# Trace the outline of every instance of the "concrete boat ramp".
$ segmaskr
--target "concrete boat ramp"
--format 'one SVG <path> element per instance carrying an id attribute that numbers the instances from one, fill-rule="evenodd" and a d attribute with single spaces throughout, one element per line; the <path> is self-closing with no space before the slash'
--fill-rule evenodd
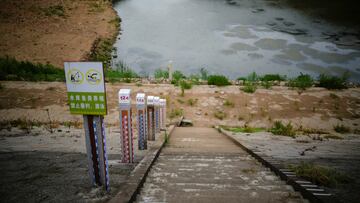
<path id="1" fill-rule="evenodd" d="M 137 202 L 243 202 L 309 202 L 297 192 L 283 181 L 267 168 L 262 165 L 250 155 L 226 137 L 213 128 L 176 128 L 172 134 L 169 142 L 163 149 L 154 165 L 152 167 L 143 186 L 136 199 Z"/>

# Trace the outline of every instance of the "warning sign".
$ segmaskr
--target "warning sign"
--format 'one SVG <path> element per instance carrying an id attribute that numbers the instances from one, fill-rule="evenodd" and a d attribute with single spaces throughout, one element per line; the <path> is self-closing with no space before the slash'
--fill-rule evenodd
<path id="1" fill-rule="evenodd" d="M 70 111 L 73 114 L 96 115 L 106 115 L 107 111 L 106 104 L 106 100 L 105 87 L 104 80 L 103 67 L 101 62 L 65 62 L 64 64 L 66 79 L 66 81 Z"/>

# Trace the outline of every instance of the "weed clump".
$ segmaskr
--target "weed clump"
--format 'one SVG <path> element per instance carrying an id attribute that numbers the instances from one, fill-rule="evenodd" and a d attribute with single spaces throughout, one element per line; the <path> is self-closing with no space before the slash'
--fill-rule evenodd
<path id="1" fill-rule="evenodd" d="M 230 85 L 232 84 L 228 81 L 227 77 L 226 77 L 222 75 L 212 75 L 208 76 L 208 85 L 225 86 Z"/>
<path id="2" fill-rule="evenodd" d="M 242 127 L 236 127 L 220 126 L 220 127 L 228 131 L 234 132 L 236 133 L 240 132 L 241 133 L 252 133 L 265 131 L 265 129 L 264 128 L 260 128 L 252 127 L 246 124 Z"/>
<path id="3" fill-rule="evenodd" d="M 187 99 L 187 103 L 189 106 L 193 106 L 197 103 L 198 99 L 189 99 L 188 101 Z"/>
<path id="4" fill-rule="evenodd" d="M 341 133 L 348 133 L 350 132 L 350 128 L 345 126 L 342 124 L 338 124 L 333 127 L 333 128 L 336 132 Z"/>
<path id="5" fill-rule="evenodd" d="M 257 89 L 257 87 L 254 83 L 250 82 L 246 82 L 244 86 L 244 87 L 241 88 L 242 91 L 248 93 L 255 93 L 256 89 Z"/>
<path id="6" fill-rule="evenodd" d="M 169 78 L 169 72 L 167 70 L 157 69 L 156 69 L 154 73 L 154 77 L 157 79 L 165 79 Z"/>
<path id="7" fill-rule="evenodd" d="M 353 180 L 350 177 L 345 174 L 344 174 L 333 169 L 313 164 L 314 163 L 306 163 L 302 162 L 300 165 L 294 166 L 290 166 L 291 169 L 295 171 L 296 175 L 315 183 L 321 185 L 329 187 L 335 187 L 339 185 L 340 184 L 344 184 L 349 183 Z"/>
<path id="8" fill-rule="evenodd" d="M 217 111 L 214 113 L 214 117 L 220 120 L 222 120 L 227 117 L 227 114 L 225 112 L 221 111 Z"/>
<path id="9" fill-rule="evenodd" d="M 307 88 L 312 87 L 313 83 L 313 80 L 311 76 L 307 74 L 299 73 L 301 74 L 297 77 L 293 79 L 288 82 L 288 86 L 295 88 L 298 88 L 302 90 L 306 90 Z"/>
<path id="10" fill-rule="evenodd" d="M 284 81 L 286 80 L 286 76 L 282 76 L 278 74 L 267 74 L 261 77 L 260 78 L 261 81 Z"/>
<path id="11" fill-rule="evenodd" d="M 169 115 L 170 120 L 171 119 L 182 116 L 183 114 L 183 110 L 181 109 L 172 109 Z"/>
<path id="12" fill-rule="evenodd" d="M 347 88 L 346 83 L 349 77 L 349 73 L 347 72 L 345 72 L 342 77 L 332 76 L 327 75 L 323 74 L 320 74 L 319 78 L 319 82 L 318 86 L 321 87 L 323 87 L 327 89 L 345 89 Z"/>
<path id="13" fill-rule="evenodd" d="M 291 123 L 290 121 L 287 125 L 285 125 L 280 121 L 275 121 L 274 125 L 273 126 L 269 131 L 275 135 L 279 135 L 292 137 L 294 138 L 296 133 L 295 132 Z"/>
<path id="14" fill-rule="evenodd" d="M 233 102 L 227 99 L 226 99 L 224 103 L 222 104 L 225 106 L 230 107 L 234 107 L 235 105 Z"/>

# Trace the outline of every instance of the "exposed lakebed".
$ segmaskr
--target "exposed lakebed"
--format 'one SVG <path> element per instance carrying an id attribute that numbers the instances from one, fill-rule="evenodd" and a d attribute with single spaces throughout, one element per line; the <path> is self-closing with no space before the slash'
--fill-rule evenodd
<path id="1" fill-rule="evenodd" d="M 230 1 L 216 0 L 128 0 L 119 2 L 114 5 L 122 20 L 122 33 L 115 45 L 118 56 L 116 60 L 121 60 L 142 75 L 152 74 L 154 70 L 161 67 L 165 68 L 171 59 L 175 68 L 188 74 L 197 73 L 200 68 L 205 67 L 212 73 L 217 73 L 226 75 L 233 79 L 237 77 L 246 75 L 253 71 L 261 74 L 268 73 L 277 73 L 292 76 L 297 75 L 301 72 L 316 76 L 321 73 L 341 75 L 346 71 L 351 72 L 351 79 L 357 82 L 360 78 L 360 41 L 358 32 L 348 27 L 341 27 L 333 25 L 323 20 L 310 17 L 299 11 L 287 6 L 279 0 L 270 1 L 260 0 L 234 0 Z"/>

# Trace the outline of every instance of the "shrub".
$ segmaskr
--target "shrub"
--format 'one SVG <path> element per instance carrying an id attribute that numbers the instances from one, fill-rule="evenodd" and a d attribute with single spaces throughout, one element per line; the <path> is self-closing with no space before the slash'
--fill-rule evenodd
<path id="1" fill-rule="evenodd" d="M 348 133 L 350 132 L 350 128 L 345 126 L 342 124 L 338 124 L 333 127 L 333 128 L 336 132 L 341 133 Z"/>
<path id="2" fill-rule="evenodd" d="M 317 184 L 329 187 L 335 187 L 339 184 L 342 184 L 351 182 L 352 180 L 350 177 L 333 169 L 328 168 L 326 167 L 315 165 L 312 163 L 307 163 L 301 162 L 301 164 L 296 166 L 290 166 L 291 169 L 295 171 L 296 175 L 301 177 L 314 183 Z"/>
<path id="3" fill-rule="evenodd" d="M 224 86 L 231 85 L 231 84 L 225 76 L 221 75 L 212 75 L 208 76 L 208 85 Z"/>
<path id="4" fill-rule="evenodd" d="M 114 82 L 123 81 L 127 82 L 131 82 L 132 77 L 133 78 L 137 78 L 139 77 L 137 73 L 132 70 L 128 67 L 125 70 L 123 67 L 115 70 L 109 69 L 105 70 L 105 77 L 107 81 Z"/>
<path id="5" fill-rule="evenodd" d="M 255 92 L 257 88 L 255 84 L 251 82 L 246 82 L 244 86 L 244 87 L 241 88 L 241 90 L 247 93 L 253 93 Z"/>
<path id="6" fill-rule="evenodd" d="M 154 73 L 154 77 L 157 79 L 163 78 L 164 79 L 170 78 L 169 77 L 169 72 L 167 70 L 157 69 L 156 69 Z"/>
<path id="7" fill-rule="evenodd" d="M 220 120 L 224 120 L 222 119 L 226 118 L 226 116 L 227 116 L 225 112 L 221 111 L 217 111 L 214 113 L 214 117 Z"/>
<path id="8" fill-rule="evenodd" d="M 111 53 L 112 55 L 113 48 L 113 44 L 115 39 L 109 38 L 97 38 L 94 42 L 91 48 L 90 52 L 87 57 L 89 61 L 99 61 L 103 62 L 103 65 L 105 70 L 109 69 L 112 58 Z M 119 69 L 126 70 L 127 68 L 126 64 L 121 61 L 115 66 Z"/>
<path id="9" fill-rule="evenodd" d="M 269 131 L 275 135 L 280 135 L 292 137 L 294 138 L 295 136 L 295 132 L 291 123 L 290 121 L 287 125 L 285 125 L 280 121 L 275 121 L 274 125 L 273 126 Z"/>
<path id="10" fill-rule="evenodd" d="M 259 77 L 256 72 L 254 72 L 250 73 L 247 77 L 247 81 L 255 82 L 259 80 Z"/>
<path id="11" fill-rule="evenodd" d="M 181 92 L 181 96 L 184 96 L 185 90 L 186 89 L 190 89 L 192 88 L 192 84 L 191 83 L 184 80 L 182 80 L 178 83 L 180 83 Z"/>
<path id="12" fill-rule="evenodd" d="M 261 82 L 261 86 L 262 86 L 267 89 L 270 89 L 272 86 L 273 85 L 272 81 L 263 81 Z"/>
<path id="13" fill-rule="evenodd" d="M 260 78 L 261 81 L 285 81 L 286 77 L 287 76 L 282 76 L 278 74 L 267 74 L 261 77 Z"/>
<path id="14" fill-rule="evenodd" d="M 172 75 L 173 79 L 173 80 L 178 81 L 181 79 L 185 79 L 186 77 L 181 71 L 177 70 L 175 71 L 174 71 Z"/>
<path id="15" fill-rule="evenodd" d="M 295 87 L 300 89 L 303 90 L 304 90 L 312 86 L 313 84 L 313 80 L 311 76 L 307 74 L 305 74 L 299 73 L 301 74 L 297 77 L 289 81 L 288 85 L 291 87 Z"/>
<path id="16" fill-rule="evenodd" d="M 63 69 L 57 68 L 50 64 L 39 64 L 41 63 L 36 64 L 26 61 L 18 61 L 14 58 L 6 57 L 0 57 L 0 80 L 14 80 L 37 81 L 65 81 L 65 74 Z"/>
<path id="17" fill-rule="evenodd" d="M 346 72 L 345 72 L 342 77 L 332 76 L 327 75 L 323 74 L 320 74 L 319 78 L 319 82 L 318 86 L 321 87 L 323 87 L 327 89 L 345 89 L 347 88 L 346 83 L 349 77 L 348 74 L 350 73 Z"/>

